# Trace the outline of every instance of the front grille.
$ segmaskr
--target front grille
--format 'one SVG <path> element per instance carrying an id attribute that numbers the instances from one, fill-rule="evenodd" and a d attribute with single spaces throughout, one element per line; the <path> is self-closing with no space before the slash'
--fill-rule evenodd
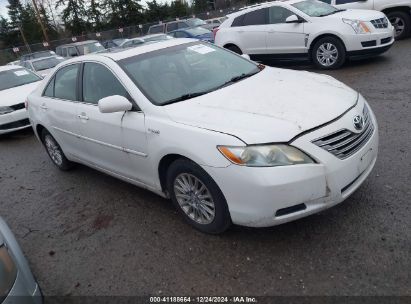
<path id="1" fill-rule="evenodd" d="M 314 140 L 313 143 L 331 153 L 340 159 L 345 159 L 356 153 L 358 151 L 368 142 L 374 132 L 375 128 L 370 116 L 369 110 L 366 105 L 363 112 L 364 118 L 364 127 L 362 133 L 355 133 L 349 130 L 345 129 L 341 130 L 318 139 Z"/>
<path id="2" fill-rule="evenodd" d="M 20 104 L 16 104 L 8 107 L 12 108 L 14 111 L 20 110 L 25 108 L 25 104 L 24 103 L 18 103 Z"/>
<path id="3" fill-rule="evenodd" d="M 392 37 L 388 37 L 388 38 L 381 39 L 381 43 L 382 45 L 385 44 L 390 43 L 392 39 Z"/>
<path id="4" fill-rule="evenodd" d="M 386 17 L 382 18 L 373 20 L 371 20 L 371 22 L 376 29 L 383 29 L 388 28 L 388 19 Z"/>
<path id="5" fill-rule="evenodd" d="M 1 125 L 0 126 L 0 130 L 6 130 L 18 128 L 31 125 L 29 119 L 23 119 L 25 120 L 21 120 L 14 122 Z"/>
<path id="6" fill-rule="evenodd" d="M 362 46 L 365 47 L 373 47 L 377 45 L 377 41 L 376 40 L 372 40 L 372 41 L 361 42 Z"/>

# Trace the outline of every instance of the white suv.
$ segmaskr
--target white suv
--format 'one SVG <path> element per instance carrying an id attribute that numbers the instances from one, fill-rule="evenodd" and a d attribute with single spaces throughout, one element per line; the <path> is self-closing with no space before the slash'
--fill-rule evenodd
<path id="1" fill-rule="evenodd" d="M 397 39 L 401 39 L 405 38 L 411 34 L 411 0 L 320 0 L 326 3 L 331 4 L 339 8 L 350 9 L 361 9 L 376 10 L 384 12 L 394 26 L 396 31 L 395 35 Z"/>
<path id="2" fill-rule="evenodd" d="M 292 0 L 273 2 L 254 6 L 229 15 L 227 20 L 215 31 L 215 43 L 238 53 L 246 53 L 256 60 L 271 58 L 276 59 L 309 57 L 320 69 L 331 69 L 341 67 L 348 57 L 373 55 L 382 53 L 388 50 L 394 42 L 394 29 L 384 14 L 380 12 L 367 10 L 342 10 L 322 2 L 313 0 Z"/>

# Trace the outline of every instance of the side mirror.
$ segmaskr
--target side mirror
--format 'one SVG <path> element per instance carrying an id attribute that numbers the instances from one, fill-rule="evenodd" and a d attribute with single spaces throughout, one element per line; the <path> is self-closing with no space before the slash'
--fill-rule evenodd
<path id="1" fill-rule="evenodd" d="M 292 15 L 286 18 L 286 23 L 301 23 L 301 21 L 298 17 L 297 15 Z"/>
<path id="2" fill-rule="evenodd" d="M 251 60 L 249 55 L 247 54 L 243 54 L 240 56 L 246 59 Z"/>
<path id="3" fill-rule="evenodd" d="M 132 103 L 126 98 L 122 96 L 116 95 L 112 95 L 114 96 L 110 96 L 100 99 L 98 103 L 98 106 L 101 113 L 111 113 L 129 111 L 132 109 Z"/>

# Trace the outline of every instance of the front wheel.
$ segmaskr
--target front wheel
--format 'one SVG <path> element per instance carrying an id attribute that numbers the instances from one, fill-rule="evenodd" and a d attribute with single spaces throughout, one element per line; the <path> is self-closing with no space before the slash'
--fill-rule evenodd
<path id="1" fill-rule="evenodd" d="M 339 39 L 332 37 L 324 37 L 317 41 L 313 47 L 311 54 L 312 60 L 317 67 L 321 69 L 336 69 L 341 67 L 345 63 L 346 57 L 346 52 L 345 48 L 343 44 Z"/>
<path id="2" fill-rule="evenodd" d="M 408 14 L 404 12 L 400 11 L 394 11 L 396 12 L 391 12 L 387 14 L 387 16 L 392 25 L 394 26 L 395 30 L 395 38 L 396 40 L 400 40 L 406 38 L 411 32 L 411 17 L 409 13 Z"/>
<path id="3" fill-rule="evenodd" d="M 167 189 L 174 204 L 186 221 L 193 227 L 202 232 L 212 234 L 218 234 L 223 232 L 228 229 L 231 224 L 231 219 L 226 201 L 222 192 L 214 181 L 200 166 L 189 160 L 183 159 L 179 159 L 171 164 L 167 173 Z"/>

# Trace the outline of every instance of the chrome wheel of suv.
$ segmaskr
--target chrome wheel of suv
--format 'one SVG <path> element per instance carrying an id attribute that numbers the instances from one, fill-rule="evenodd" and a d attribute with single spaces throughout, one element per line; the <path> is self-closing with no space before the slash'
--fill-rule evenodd
<path id="1" fill-rule="evenodd" d="M 338 56 L 339 56 L 338 50 L 336 46 L 329 42 L 322 44 L 317 50 L 317 54 L 316 54 L 318 62 L 325 67 L 330 67 L 334 65 L 338 60 Z"/>
<path id="2" fill-rule="evenodd" d="M 390 20 L 391 24 L 394 26 L 395 30 L 395 37 L 399 37 L 404 34 L 405 28 L 405 21 L 401 18 L 397 16 L 395 17 L 391 17 Z"/>

